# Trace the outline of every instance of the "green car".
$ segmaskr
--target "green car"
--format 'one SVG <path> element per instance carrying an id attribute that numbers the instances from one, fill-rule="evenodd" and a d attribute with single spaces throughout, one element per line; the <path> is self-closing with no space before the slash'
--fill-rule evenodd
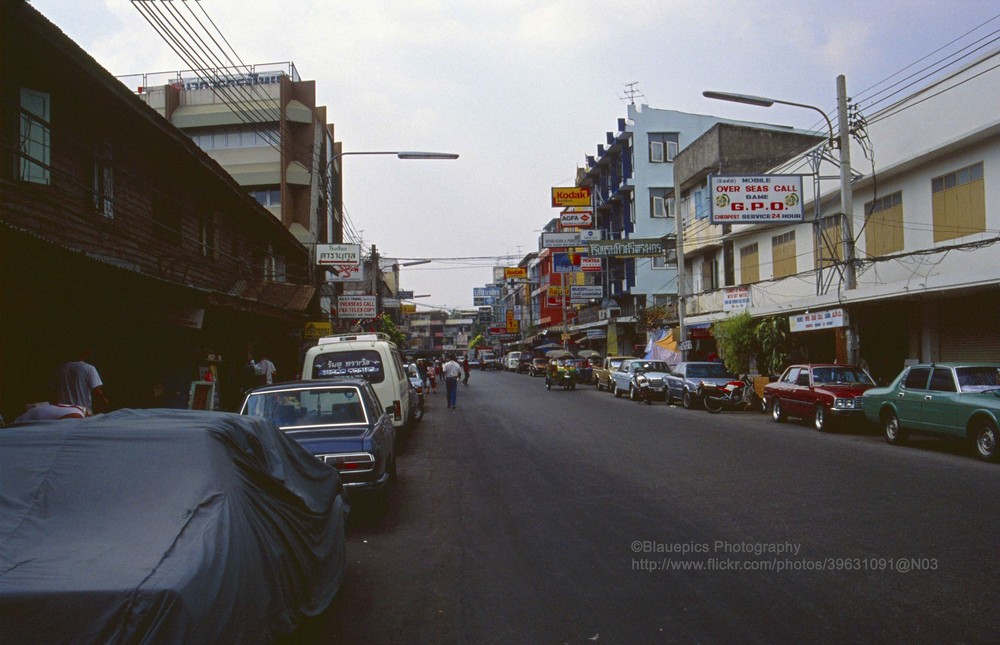
<path id="1" fill-rule="evenodd" d="M 920 434 L 964 438 L 969 441 L 980 460 L 997 461 L 998 423 L 1000 416 L 1000 363 L 936 363 L 914 365 L 906 368 L 889 386 L 869 389 L 862 396 L 865 417 L 882 428 L 888 443 L 895 445 L 904 443 L 910 434 Z"/>

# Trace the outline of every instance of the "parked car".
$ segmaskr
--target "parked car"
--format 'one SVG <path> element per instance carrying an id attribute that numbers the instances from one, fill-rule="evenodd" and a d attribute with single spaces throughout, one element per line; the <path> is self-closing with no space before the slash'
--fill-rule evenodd
<path id="1" fill-rule="evenodd" d="M 248 391 L 240 414 L 266 418 L 317 458 L 338 470 L 344 486 L 352 493 L 373 494 L 379 506 L 386 502 L 389 487 L 396 478 L 396 433 L 390 414 L 381 404 L 371 384 L 364 379 L 338 379 L 289 382 L 256 388 Z"/>
<path id="2" fill-rule="evenodd" d="M 896 445 L 905 443 L 910 434 L 916 434 L 961 438 L 969 441 L 976 455 L 983 460 L 994 461 L 998 459 L 997 441 L 1000 424 L 1000 363 L 938 363 L 916 365 L 906 368 L 888 387 L 878 387 L 867 390 L 862 397 L 864 415 L 867 419 L 880 425 L 888 443 Z"/>
<path id="3" fill-rule="evenodd" d="M 584 357 L 579 357 L 578 361 L 579 377 L 580 383 L 588 384 L 593 382 L 593 378 L 594 364 L 591 359 Z"/>
<path id="4" fill-rule="evenodd" d="M 410 417 L 414 422 L 422 420 L 424 410 L 424 384 L 419 375 L 419 370 L 416 363 L 408 363 L 405 367 L 412 389 L 411 394 L 411 412 Z"/>
<path id="5" fill-rule="evenodd" d="M 534 356 L 528 352 L 522 352 L 518 359 L 515 369 L 515 373 L 529 373 Z"/>
<path id="6" fill-rule="evenodd" d="M 265 420 L 228 413 L 185 410 L 125 410 L 87 418 L 13 424 L 0 431 L 0 492 L 0 561 L 4 562 L 0 583 L 0 643 L 129 643 L 148 642 L 223 643 L 272 642 L 327 607 L 340 586 L 345 572 L 344 495 L 337 472 L 317 460 Z"/>
<path id="7" fill-rule="evenodd" d="M 549 360 L 544 357 L 533 357 L 528 372 L 531 377 L 540 376 L 544 376 L 547 370 Z"/>
<path id="8" fill-rule="evenodd" d="M 668 390 L 667 395 L 668 404 L 678 399 L 686 409 L 690 409 L 700 404 L 702 384 L 723 385 L 736 378 L 721 363 L 713 362 L 692 362 L 679 362 L 665 378 Z"/>
<path id="9" fill-rule="evenodd" d="M 648 381 L 652 397 L 666 399 L 666 392 L 665 379 L 670 370 L 669 365 L 664 361 L 640 359 L 630 359 L 621 362 L 620 367 L 611 374 L 613 392 L 617 398 L 627 394 L 632 401 L 637 400 L 639 396 L 638 389 L 635 381 L 636 373 L 642 370 Z"/>
<path id="10" fill-rule="evenodd" d="M 835 422 L 852 420 L 857 421 L 864 419 L 861 397 L 864 392 L 875 386 L 873 379 L 858 365 L 819 364 L 790 365 L 778 381 L 767 384 L 764 388 L 764 398 L 765 408 L 771 411 L 773 420 L 780 423 L 789 417 L 812 419 L 815 430 L 828 431 Z"/>
<path id="11" fill-rule="evenodd" d="M 602 359 L 600 365 L 593 367 L 592 374 L 592 378 L 595 382 L 598 390 L 603 390 L 612 391 L 612 386 L 613 382 L 611 376 L 612 372 L 620 367 L 622 361 L 637 358 L 632 356 L 608 356 Z"/>

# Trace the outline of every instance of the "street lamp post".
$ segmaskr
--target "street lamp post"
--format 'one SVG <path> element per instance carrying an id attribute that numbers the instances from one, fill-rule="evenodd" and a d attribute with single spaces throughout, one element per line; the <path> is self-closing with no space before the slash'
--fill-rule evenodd
<path id="1" fill-rule="evenodd" d="M 835 136 L 832 122 L 822 109 L 811 105 L 769 98 L 720 92 L 708 91 L 703 92 L 704 97 L 764 107 L 780 104 L 811 109 L 821 113 L 829 128 L 829 145 L 839 151 L 841 206 L 842 215 L 841 238 L 844 251 L 845 265 L 843 277 L 845 290 L 856 289 L 855 254 L 853 231 L 853 192 L 850 153 L 850 132 L 847 108 L 846 78 L 841 74 L 837 78 L 837 110 L 839 134 L 839 141 Z M 849 362 L 856 362 L 856 346 L 852 341 L 855 336 L 854 326 L 852 322 L 848 330 L 849 334 L 847 355 Z M 819 201 L 818 191 L 814 198 Z"/>

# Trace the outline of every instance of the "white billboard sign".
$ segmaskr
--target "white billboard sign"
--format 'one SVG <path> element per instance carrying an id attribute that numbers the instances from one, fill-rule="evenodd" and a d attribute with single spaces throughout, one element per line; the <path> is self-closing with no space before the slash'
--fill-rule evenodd
<path id="1" fill-rule="evenodd" d="M 580 246 L 580 233 L 572 232 L 574 233 L 542 233 L 542 248 L 563 248 Z"/>
<path id="2" fill-rule="evenodd" d="M 800 175 L 769 175 L 745 176 L 711 175 L 709 179 L 710 207 L 710 223 L 715 224 L 736 224 L 803 221 L 802 179 Z"/>
<path id="3" fill-rule="evenodd" d="M 359 244 L 316 244 L 316 251 L 317 264 L 321 267 L 325 268 L 330 276 L 329 280 L 333 282 L 359 282 L 364 280 L 362 268 L 361 249 Z"/>
<path id="4" fill-rule="evenodd" d="M 563 211 L 560 215 L 561 225 L 566 226 L 588 228 L 592 227 L 594 223 L 593 210 L 586 210 L 571 210 Z"/>
<path id="5" fill-rule="evenodd" d="M 376 296 L 339 296 L 337 300 L 337 317 L 341 319 L 366 319 L 373 318 L 377 315 L 376 308 Z"/>
<path id="6" fill-rule="evenodd" d="M 580 267 L 583 272 L 598 272 L 602 271 L 602 258 L 591 257 L 581 257 L 580 263 Z"/>
<path id="7" fill-rule="evenodd" d="M 588 299 L 600 299 L 604 297 L 603 285 L 570 285 L 570 297 L 574 299 L 578 299 L 586 301 Z"/>
<path id="8" fill-rule="evenodd" d="M 841 308 L 813 313 L 806 313 L 789 316 L 790 332 L 797 332 L 844 327 L 848 325 L 847 313 L 842 309 Z"/>

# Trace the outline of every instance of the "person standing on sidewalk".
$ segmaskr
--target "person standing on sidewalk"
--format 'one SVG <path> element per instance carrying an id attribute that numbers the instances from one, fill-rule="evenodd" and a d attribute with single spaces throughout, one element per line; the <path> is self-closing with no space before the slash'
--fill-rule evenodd
<path id="1" fill-rule="evenodd" d="M 448 361 L 442 366 L 442 372 L 445 378 L 448 400 L 448 405 L 449 409 L 455 409 L 457 406 L 457 383 L 462 374 L 462 368 L 460 364 L 455 361 L 453 357 L 449 357 Z"/>

